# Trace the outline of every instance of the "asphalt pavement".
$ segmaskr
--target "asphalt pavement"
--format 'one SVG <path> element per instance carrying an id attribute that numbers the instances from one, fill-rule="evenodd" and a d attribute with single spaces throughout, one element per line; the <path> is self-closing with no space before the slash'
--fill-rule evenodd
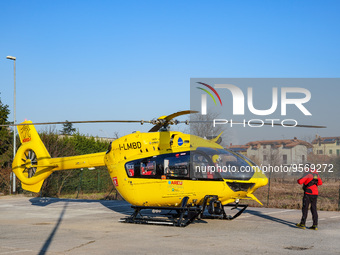
<path id="1" fill-rule="evenodd" d="M 80 200 L 66 199 L 14 197 L 0 197 L 0 254 L 110 254 L 253 254 L 340 254 L 340 212 L 333 212 L 319 211 L 319 231 L 295 228 L 295 223 L 299 222 L 301 215 L 301 210 L 290 210 L 266 208 L 249 208 L 239 217 L 233 221 L 211 219 L 199 220 L 184 228 L 165 226 L 121 223 L 120 219 L 133 213 L 129 203 L 122 201 Z M 306 225 L 312 225 L 310 214 Z"/>

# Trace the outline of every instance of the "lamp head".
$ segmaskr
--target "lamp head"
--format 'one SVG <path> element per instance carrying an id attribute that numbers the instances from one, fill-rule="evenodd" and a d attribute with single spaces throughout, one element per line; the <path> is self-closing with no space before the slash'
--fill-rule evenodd
<path id="1" fill-rule="evenodd" d="M 16 57 L 11 56 L 7 56 L 6 58 L 12 60 L 16 60 Z"/>

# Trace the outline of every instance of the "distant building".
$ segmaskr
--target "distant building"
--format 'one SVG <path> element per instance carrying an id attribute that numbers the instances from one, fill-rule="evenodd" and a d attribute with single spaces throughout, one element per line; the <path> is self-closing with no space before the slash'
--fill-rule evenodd
<path id="1" fill-rule="evenodd" d="M 112 142 L 118 138 L 113 138 L 101 137 L 85 136 L 87 139 L 91 139 L 92 137 L 95 141 L 106 142 Z M 66 136 L 72 137 L 72 135 L 58 135 L 59 140 L 60 139 L 63 139 L 64 137 L 68 137 Z"/>
<path id="2" fill-rule="evenodd" d="M 313 153 L 316 155 L 324 155 L 329 157 L 340 156 L 340 137 L 322 137 L 318 136 L 312 141 L 313 149 Z"/>
<path id="3" fill-rule="evenodd" d="M 248 145 L 235 145 L 229 144 L 231 145 L 226 147 L 226 148 L 231 150 L 232 151 L 242 154 L 246 156 L 247 156 L 247 151 L 249 147 Z"/>
<path id="4" fill-rule="evenodd" d="M 313 147 L 310 143 L 300 140 L 295 137 L 294 139 L 272 140 L 268 140 L 248 142 L 245 146 L 249 146 L 247 150 L 247 156 L 251 159 L 257 162 L 261 163 L 265 165 L 283 165 L 302 164 L 306 163 L 307 159 L 308 149 Z"/>

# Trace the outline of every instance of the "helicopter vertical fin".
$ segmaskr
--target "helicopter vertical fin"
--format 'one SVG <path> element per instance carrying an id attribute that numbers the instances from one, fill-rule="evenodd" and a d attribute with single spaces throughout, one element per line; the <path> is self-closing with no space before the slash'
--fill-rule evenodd
<path id="1" fill-rule="evenodd" d="M 28 124 L 33 123 L 30 121 L 25 121 L 20 124 L 27 124 L 17 127 L 19 136 L 20 137 L 21 145 L 19 148 L 13 161 L 12 168 L 13 171 L 20 180 L 22 185 L 23 189 L 34 192 L 39 192 L 44 181 L 52 172 L 53 166 L 50 165 L 49 160 L 51 157 L 41 139 L 34 126 Z M 38 161 L 40 165 L 46 166 L 44 167 L 38 167 Z"/>
<path id="2" fill-rule="evenodd" d="M 218 142 L 220 138 L 223 133 L 223 130 L 219 135 L 212 139 L 209 140 L 216 143 L 218 143 Z"/>

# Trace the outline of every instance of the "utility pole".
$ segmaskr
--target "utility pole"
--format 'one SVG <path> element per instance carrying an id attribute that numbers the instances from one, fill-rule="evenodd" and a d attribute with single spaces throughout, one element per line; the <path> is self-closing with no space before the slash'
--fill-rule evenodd
<path id="1" fill-rule="evenodd" d="M 12 60 L 13 60 L 14 66 L 14 110 L 13 115 L 14 113 L 14 119 L 13 124 L 15 125 L 16 123 L 16 57 L 11 56 L 7 56 L 7 59 Z M 17 126 L 13 126 L 13 159 L 14 159 L 16 152 L 16 127 Z M 16 191 L 16 177 L 14 172 L 12 172 L 13 188 L 13 195 Z"/>

